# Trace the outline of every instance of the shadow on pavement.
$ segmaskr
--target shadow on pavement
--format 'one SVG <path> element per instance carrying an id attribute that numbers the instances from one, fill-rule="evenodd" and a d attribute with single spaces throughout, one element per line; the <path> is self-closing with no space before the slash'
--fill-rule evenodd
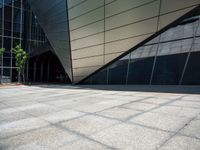
<path id="1" fill-rule="evenodd" d="M 184 86 L 166 85 L 80 85 L 62 84 L 35 84 L 31 86 L 36 86 L 46 88 L 52 88 L 69 89 L 91 89 L 98 90 L 115 91 L 130 91 L 147 92 L 152 92 L 169 93 L 174 93 L 191 94 L 200 94 L 200 86 Z"/>

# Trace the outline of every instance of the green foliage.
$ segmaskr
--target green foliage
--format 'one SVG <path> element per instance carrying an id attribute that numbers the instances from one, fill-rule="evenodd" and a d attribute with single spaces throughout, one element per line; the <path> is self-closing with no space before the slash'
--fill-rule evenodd
<path id="1" fill-rule="evenodd" d="M 5 48 L 0 48 L 0 56 L 2 56 L 5 51 Z"/>
<path id="2" fill-rule="evenodd" d="M 27 61 L 29 57 L 28 53 L 24 50 L 22 49 L 20 44 L 18 44 L 14 49 L 13 47 L 13 52 L 15 55 L 16 60 L 16 64 L 17 70 L 19 73 L 20 74 L 22 75 L 24 72 L 25 67 L 26 63 L 26 61 Z"/>

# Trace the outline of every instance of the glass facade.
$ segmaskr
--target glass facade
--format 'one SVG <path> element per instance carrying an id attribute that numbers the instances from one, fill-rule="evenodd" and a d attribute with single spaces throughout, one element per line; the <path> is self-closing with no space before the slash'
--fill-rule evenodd
<path id="1" fill-rule="evenodd" d="M 119 59 L 107 67 L 91 76 L 81 83 L 88 84 L 142 84 L 146 85 L 150 84 L 155 85 L 200 85 L 200 15 L 200 11 L 195 11 L 189 15 L 189 16 L 159 35 L 139 48 L 133 50 L 128 54 L 122 58 Z"/>
<path id="2" fill-rule="evenodd" d="M 1 58 L 0 59 L 0 76 L 1 82 L 13 82 L 18 80 L 18 76 L 15 64 L 15 59 L 12 52 L 12 48 L 16 46 L 17 44 L 21 44 L 24 49 L 30 53 L 30 52 L 44 44 L 47 41 L 45 35 L 43 31 L 39 25 L 36 17 L 30 9 L 29 4 L 28 6 L 27 0 L 0 0 L 0 47 L 5 48 L 5 52 Z"/>

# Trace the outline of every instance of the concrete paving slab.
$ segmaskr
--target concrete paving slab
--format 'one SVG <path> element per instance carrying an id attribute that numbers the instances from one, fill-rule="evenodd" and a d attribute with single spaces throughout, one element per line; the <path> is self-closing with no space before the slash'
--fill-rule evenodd
<path id="1" fill-rule="evenodd" d="M 175 149 L 199 149 L 198 144 L 199 140 L 199 126 L 200 114 L 198 117 L 199 109 L 199 96 L 200 92 L 199 87 L 153 86 L 129 86 L 111 85 L 79 86 L 57 85 L 38 85 L 34 86 L 12 87 L 1 88 L 0 93 L 0 149 L 6 150 L 10 149 L 27 150 L 32 149 L 36 150 L 43 149 L 53 150 L 58 149 L 117 149 L 153 149 L 162 148 Z M 179 140 L 171 135 L 182 136 Z M 194 121 L 190 122 L 193 117 L 196 117 Z M 185 142 L 184 145 L 180 142 Z"/>
<path id="2" fill-rule="evenodd" d="M 198 101 L 199 103 L 200 99 L 200 95 L 187 95 L 183 97 L 182 100 L 193 101 Z"/>
<path id="3" fill-rule="evenodd" d="M 19 120 L 31 117 L 33 117 L 23 112 L 13 108 L 7 108 L 9 109 L 4 109 L 0 110 L 0 123 L 2 124 Z"/>
<path id="4" fill-rule="evenodd" d="M 189 101 L 176 101 L 169 104 L 170 105 L 182 107 L 187 107 L 200 109 L 200 100 L 199 102 Z"/>
<path id="5" fill-rule="evenodd" d="M 86 135 L 90 135 L 94 133 L 98 132 L 102 130 L 110 127 L 114 125 L 115 124 L 119 123 L 118 121 L 107 119 L 105 118 L 92 115 L 87 115 L 89 116 L 86 116 L 76 119 L 62 123 L 61 122 L 61 126 L 62 126 L 71 130 L 76 131 L 74 132 L 80 133 Z"/>
<path id="6" fill-rule="evenodd" d="M 51 123 L 57 123 L 61 121 L 66 121 L 70 119 L 78 117 L 82 115 L 84 115 L 84 113 L 79 112 L 72 110 L 65 110 L 57 112 L 47 114 L 47 115 L 40 116 L 39 118 L 47 121 Z"/>
<path id="7" fill-rule="evenodd" d="M 100 144 L 91 140 L 85 139 L 81 139 L 77 141 L 76 141 L 66 145 L 67 146 L 64 146 L 58 149 L 61 150 L 112 150 L 112 149 L 102 144 Z"/>
<path id="8" fill-rule="evenodd" d="M 159 108 L 152 111 L 153 112 L 157 113 L 170 115 L 180 117 L 184 117 L 191 118 L 195 117 L 200 113 L 200 109 L 188 108 L 173 106 L 163 106 Z"/>
<path id="9" fill-rule="evenodd" d="M 159 106 L 160 105 L 145 103 L 138 102 L 134 102 L 129 104 L 123 105 L 123 107 L 136 110 L 142 111 L 146 111 L 150 110 Z"/>
<path id="10" fill-rule="evenodd" d="M 33 118 L 29 118 L 20 120 L 7 123 L 4 123 L 0 124 L 0 139 L 10 137 L 21 133 L 26 132 L 30 130 L 42 127 L 49 125 L 48 123 L 37 118 L 31 117 Z"/>
<path id="11" fill-rule="evenodd" d="M 161 98 L 153 97 L 155 98 L 150 98 L 140 101 L 144 103 L 157 104 L 158 105 L 167 103 L 173 100 L 169 99 Z"/>
<path id="12" fill-rule="evenodd" d="M 182 136 L 176 136 L 172 138 L 165 144 L 164 143 L 164 147 L 163 145 L 159 150 L 199 150 L 200 148 L 200 140 L 193 138 Z"/>
<path id="13" fill-rule="evenodd" d="M 51 147 L 37 145 L 37 143 L 30 143 L 32 144 L 28 144 L 24 145 L 14 148 L 16 150 L 36 150 L 34 149 L 41 150 L 54 150 L 50 148 Z M 13 148 L 6 148 L 9 150 L 9 149 L 12 150 L 13 150 Z"/>
<path id="14" fill-rule="evenodd" d="M 68 132 L 68 131 L 55 127 L 47 127 L 39 129 L 22 134 L 6 139 L 0 141 L 0 145 L 3 147 L 6 147 L 6 149 L 21 149 L 19 148 L 26 149 L 24 148 L 30 149 L 36 148 L 36 149 L 38 148 L 33 146 L 34 145 L 36 145 L 40 147 L 41 148 L 48 148 L 57 149 L 57 148 L 65 145 L 79 139 L 80 137 L 71 133 Z M 31 148 L 31 144 L 33 147 Z"/>
<path id="15" fill-rule="evenodd" d="M 145 113 L 131 119 L 130 122 L 137 123 L 145 126 L 149 126 L 154 128 L 161 129 L 163 130 L 176 132 L 177 131 L 187 124 L 189 121 L 189 119 L 188 118 L 184 118 L 172 116 L 162 114 L 152 113 Z"/>
<path id="16" fill-rule="evenodd" d="M 200 114 L 199 114 L 196 119 L 200 119 Z"/>
<path id="17" fill-rule="evenodd" d="M 163 142 L 170 136 L 170 133 L 159 131 L 154 130 L 142 127 L 135 125 L 124 124 L 120 124 L 107 129 L 93 135 L 90 137 L 105 144 L 115 148 L 118 149 L 133 149 L 138 150 L 136 149 L 149 150 L 154 150 Z"/>
<path id="18" fill-rule="evenodd" d="M 180 131 L 180 133 L 190 136 L 195 137 L 200 139 L 200 120 L 194 120 L 192 121 Z"/>
<path id="19" fill-rule="evenodd" d="M 127 109 L 125 108 L 116 107 L 116 108 L 109 109 L 98 113 L 96 114 L 102 115 L 108 117 L 114 118 L 116 119 L 125 120 L 134 115 L 136 115 L 142 112 L 140 111 Z"/>
<path id="20" fill-rule="evenodd" d="M 0 110 L 8 107 L 8 106 L 2 103 L 0 103 Z"/>
<path id="21" fill-rule="evenodd" d="M 38 103 L 37 104 L 29 105 L 16 108 L 17 109 L 24 112 L 28 114 L 30 114 L 34 116 L 38 116 L 50 113 L 59 111 L 60 109 L 57 108 L 49 105 Z"/>

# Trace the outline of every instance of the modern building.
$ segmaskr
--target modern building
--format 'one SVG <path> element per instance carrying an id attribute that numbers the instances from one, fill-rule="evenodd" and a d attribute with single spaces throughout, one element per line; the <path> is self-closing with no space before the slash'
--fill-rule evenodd
<path id="1" fill-rule="evenodd" d="M 21 43 L 24 49 L 28 51 L 30 55 L 30 59 L 27 64 L 26 73 L 27 80 L 33 82 L 57 82 L 87 84 L 113 84 L 178 85 L 200 85 L 200 0 L 39 0 L 0 0 L 1 11 L 1 47 L 5 47 L 6 51 L 2 57 L 1 66 L 1 74 L 3 82 L 9 82 L 16 81 L 18 76 L 16 71 L 15 62 L 11 49 L 17 43 Z"/>

